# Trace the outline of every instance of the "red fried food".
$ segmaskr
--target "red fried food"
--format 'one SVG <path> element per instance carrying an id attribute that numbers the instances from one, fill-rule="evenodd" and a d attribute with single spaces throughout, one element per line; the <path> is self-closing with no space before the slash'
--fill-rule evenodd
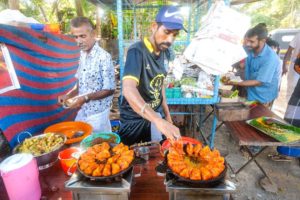
<path id="1" fill-rule="evenodd" d="M 103 161 L 103 160 L 111 157 L 111 153 L 107 150 L 102 150 L 104 151 L 99 152 L 96 156 L 97 159 L 101 161 Z"/>
<path id="2" fill-rule="evenodd" d="M 167 155 L 167 163 L 169 167 L 173 172 L 182 177 L 193 180 L 208 180 L 217 177 L 224 171 L 225 167 L 224 162 L 225 162 L 224 158 L 220 155 L 219 151 L 215 149 L 212 152 L 208 146 L 202 147 L 201 143 L 196 145 L 191 144 L 187 144 L 186 146 L 181 148 L 180 144 L 176 143 L 172 143 L 176 145 L 169 148 L 169 152 Z"/>
<path id="3" fill-rule="evenodd" d="M 123 170 L 128 168 L 132 162 L 135 156 L 133 150 L 129 150 L 129 147 L 123 144 L 122 143 L 112 148 L 110 146 L 107 142 L 103 142 L 103 143 L 95 145 L 87 149 L 87 151 L 80 156 L 78 163 L 80 169 L 84 174 L 97 177 L 104 176 L 110 176 L 119 173 Z"/>
<path id="4" fill-rule="evenodd" d="M 110 176 L 112 173 L 111 168 L 111 164 L 105 164 L 102 174 L 104 175 L 102 176 Z"/>
<path id="5" fill-rule="evenodd" d="M 112 175 L 119 173 L 121 171 L 121 167 L 117 164 L 115 163 L 113 163 L 111 164 L 112 168 Z"/>
<path id="6" fill-rule="evenodd" d="M 105 165 L 103 164 L 99 164 L 97 168 L 92 172 L 92 176 L 102 176 L 102 172 L 104 168 Z"/>

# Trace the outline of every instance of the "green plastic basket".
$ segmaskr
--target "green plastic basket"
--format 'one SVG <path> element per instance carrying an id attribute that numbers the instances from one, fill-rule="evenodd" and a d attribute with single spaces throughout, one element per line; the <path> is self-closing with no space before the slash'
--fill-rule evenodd
<path id="1" fill-rule="evenodd" d="M 177 87 L 173 88 L 167 88 L 165 89 L 166 93 L 166 98 L 181 98 L 182 94 L 181 96 L 181 89 L 180 87 Z"/>
<path id="2" fill-rule="evenodd" d="M 108 140 L 112 137 L 115 137 L 115 142 L 113 142 L 119 144 L 121 140 L 120 139 L 119 135 L 116 135 L 118 134 L 111 132 L 107 132 L 109 133 L 93 133 L 87 137 L 82 140 L 80 144 L 80 147 L 85 150 L 86 149 L 91 146 L 92 146 L 92 143 L 95 139 L 100 138 L 105 139 L 103 140 Z"/>

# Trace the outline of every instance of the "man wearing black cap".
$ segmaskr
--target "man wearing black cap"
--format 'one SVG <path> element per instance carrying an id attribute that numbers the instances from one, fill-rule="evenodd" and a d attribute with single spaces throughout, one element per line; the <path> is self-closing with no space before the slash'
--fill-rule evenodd
<path id="1" fill-rule="evenodd" d="M 150 37 L 136 43 L 131 46 L 128 51 L 125 66 L 122 82 L 122 92 L 125 97 L 121 97 L 120 107 L 121 127 L 119 132 L 122 142 L 128 145 L 140 142 L 153 141 L 160 141 L 162 134 L 173 140 L 180 137 L 179 129 L 173 125 L 169 110 L 166 102 L 164 85 L 163 84 L 166 73 L 166 66 L 170 58 L 170 53 L 169 49 L 181 29 L 184 29 L 183 24 L 183 18 L 178 8 L 174 6 L 163 6 L 160 10 L 156 17 L 156 21 L 152 23 L 151 28 L 152 33 Z M 165 120 L 161 118 L 161 115 L 165 116 Z"/>

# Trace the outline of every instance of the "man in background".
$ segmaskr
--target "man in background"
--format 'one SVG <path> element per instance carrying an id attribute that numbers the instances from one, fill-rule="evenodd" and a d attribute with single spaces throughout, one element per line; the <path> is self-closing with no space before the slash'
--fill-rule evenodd
<path id="1" fill-rule="evenodd" d="M 294 36 L 293 40 L 290 42 L 289 47 L 285 55 L 283 60 L 282 73 L 285 74 L 287 73 L 287 91 L 286 98 L 288 102 L 293 92 L 299 78 L 300 77 L 299 74 L 295 73 L 294 69 L 295 61 L 297 57 L 297 56 L 300 52 L 300 33 L 299 33 L 295 36 Z"/>
<path id="2" fill-rule="evenodd" d="M 80 108 L 77 114 L 75 121 L 83 121 L 90 124 L 95 132 L 111 132 L 111 127 L 109 117 L 111 104 L 115 87 L 115 82 L 114 69 L 110 54 L 108 53 L 99 46 L 96 40 L 96 33 L 94 29 L 94 26 L 88 18 L 82 17 L 78 17 L 71 20 L 71 32 L 81 50 L 80 55 L 79 66 L 76 75 L 75 75 L 78 81 L 72 90 L 70 90 L 67 94 L 59 96 L 58 99 L 59 104 L 66 106 L 70 109 Z"/>
<path id="3" fill-rule="evenodd" d="M 271 106 L 274 100 L 278 95 L 278 71 L 279 59 L 277 55 L 266 43 L 267 38 L 268 34 L 266 27 L 262 26 L 256 26 L 251 29 L 247 31 L 246 36 L 247 39 L 245 44 L 248 51 L 248 56 L 246 60 L 245 71 L 245 80 L 241 82 L 232 82 L 230 81 L 226 84 L 247 87 L 247 100 L 252 101 L 257 101 L 269 107 Z"/>

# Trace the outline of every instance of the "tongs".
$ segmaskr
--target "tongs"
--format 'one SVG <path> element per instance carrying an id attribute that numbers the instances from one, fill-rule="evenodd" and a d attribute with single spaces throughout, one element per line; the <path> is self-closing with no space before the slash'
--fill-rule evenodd
<path id="1" fill-rule="evenodd" d="M 129 149 L 132 149 L 136 147 L 146 146 L 154 144 L 156 144 L 161 145 L 159 144 L 161 143 L 152 141 L 150 142 L 143 142 L 134 144 L 129 147 Z"/>

